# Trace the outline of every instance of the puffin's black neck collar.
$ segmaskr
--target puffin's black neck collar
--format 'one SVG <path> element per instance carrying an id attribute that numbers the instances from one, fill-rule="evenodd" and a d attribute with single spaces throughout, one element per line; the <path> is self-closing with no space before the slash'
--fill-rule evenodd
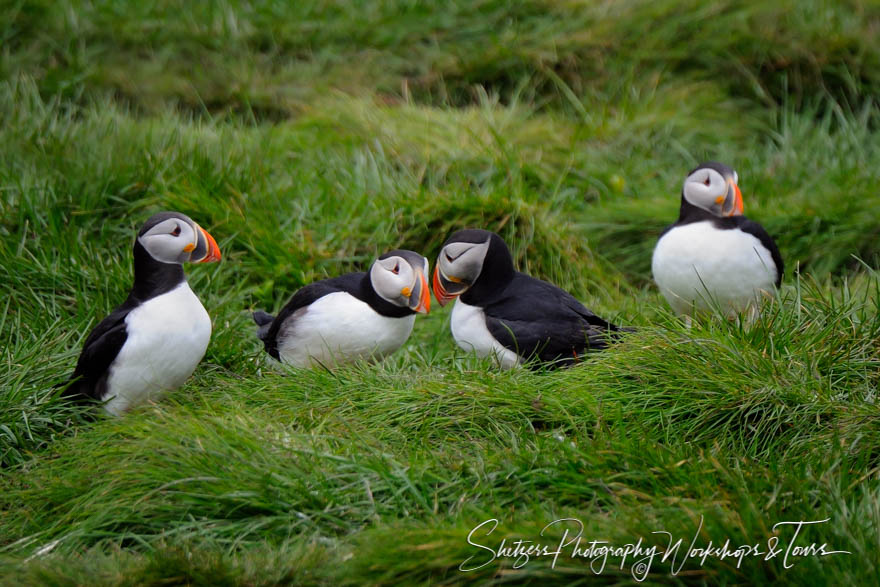
<path id="1" fill-rule="evenodd" d="M 478 305 L 489 301 L 501 295 L 506 286 L 512 281 L 516 273 L 510 251 L 503 239 L 495 233 L 490 233 L 490 243 L 482 267 L 480 274 L 471 287 L 461 295 L 462 301 L 470 305 Z"/>
<path id="2" fill-rule="evenodd" d="M 677 224 L 685 224 L 708 220 L 716 221 L 722 218 L 712 213 L 689 202 L 682 191 L 681 200 L 680 212 Z"/>
<path id="3" fill-rule="evenodd" d="M 150 299 L 172 290 L 186 280 L 182 265 L 165 263 L 159 261 L 153 258 L 137 239 L 134 246 L 134 283 L 128 298 L 143 301 Z"/>
<path id="4" fill-rule="evenodd" d="M 397 318 L 403 317 L 416 313 L 408 307 L 403 307 L 392 303 L 379 296 L 373 287 L 369 271 L 363 274 L 360 284 L 360 290 L 357 296 L 382 316 Z"/>

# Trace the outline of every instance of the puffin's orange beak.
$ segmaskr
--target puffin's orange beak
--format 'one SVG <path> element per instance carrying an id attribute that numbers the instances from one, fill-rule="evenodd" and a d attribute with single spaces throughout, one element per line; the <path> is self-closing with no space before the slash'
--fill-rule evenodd
<path id="1" fill-rule="evenodd" d="M 743 202 L 741 192 L 738 186 L 733 179 L 728 179 L 729 191 L 732 191 L 733 199 L 733 205 L 730 211 L 725 215 L 732 216 L 742 215 L 744 212 Z"/>
<path id="2" fill-rule="evenodd" d="M 744 207 L 741 192 L 737 184 L 732 182 L 735 191 L 736 197 L 735 209 L 737 215 L 742 215 L 744 212 Z"/>
<path id="3" fill-rule="evenodd" d="M 200 227 L 199 228 L 206 241 L 208 249 L 207 255 L 202 259 L 198 261 L 199 263 L 212 262 L 221 260 L 221 255 L 219 247 L 213 237 L 206 231 Z"/>
<path id="4" fill-rule="evenodd" d="M 407 292 L 410 299 L 410 308 L 415 312 L 428 314 L 430 310 L 430 291 L 426 277 L 421 270 L 416 270 L 418 280 L 416 286 L 417 292 Z M 403 295 L 407 295 L 406 287 Z"/>
<path id="5" fill-rule="evenodd" d="M 443 286 L 439 271 L 439 266 L 435 266 L 435 270 L 433 276 L 433 291 L 438 303 L 442 306 L 444 306 L 456 296 L 448 294 Z"/>

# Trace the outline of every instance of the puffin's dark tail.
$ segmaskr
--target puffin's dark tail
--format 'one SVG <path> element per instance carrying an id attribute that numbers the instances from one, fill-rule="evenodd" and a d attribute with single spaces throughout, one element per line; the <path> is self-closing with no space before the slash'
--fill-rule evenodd
<path id="1" fill-rule="evenodd" d="M 257 334 L 260 339 L 265 342 L 271 325 L 274 320 L 274 317 L 266 312 L 260 310 L 256 310 L 252 315 L 254 322 L 257 324 L 258 328 Z"/>
<path id="2" fill-rule="evenodd" d="M 92 398 L 88 394 L 87 388 L 84 384 L 81 376 L 73 375 L 68 379 L 54 385 L 54 389 L 62 389 L 58 397 L 73 400 L 80 403 L 85 403 L 90 402 Z"/>
<path id="3" fill-rule="evenodd" d="M 607 327 L 594 329 L 588 333 L 588 338 L 589 348 L 596 350 L 606 349 L 611 344 L 621 341 L 626 335 L 638 331 L 633 327 L 620 327 L 608 322 Z"/>
<path id="4" fill-rule="evenodd" d="M 72 377 L 61 382 L 57 383 L 52 387 L 55 389 L 62 389 L 59 395 L 64 398 L 76 397 L 79 396 L 76 378 Z"/>
<path id="5" fill-rule="evenodd" d="M 638 329 L 633 327 L 620 327 L 611 325 L 614 327 L 608 331 L 608 338 L 610 342 L 618 342 L 622 340 L 625 336 L 632 333 L 637 332 Z"/>
<path id="6" fill-rule="evenodd" d="M 253 312 L 253 319 L 258 326 L 264 326 L 274 321 L 274 316 L 258 309 L 257 311 Z"/>
<path id="7" fill-rule="evenodd" d="M 270 339 L 269 333 L 275 317 L 265 312 L 259 310 L 252 313 L 253 321 L 258 325 L 257 336 L 264 344 L 265 349 L 268 354 L 277 360 L 280 360 L 279 353 L 277 347 L 277 343 L 274 337 Z"/>

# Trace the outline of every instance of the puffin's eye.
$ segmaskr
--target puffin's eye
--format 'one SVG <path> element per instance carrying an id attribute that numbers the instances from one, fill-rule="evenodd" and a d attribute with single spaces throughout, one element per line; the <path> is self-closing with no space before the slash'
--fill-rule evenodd
<path id="1" fill-rule="evenodd" d="M 397 274 L 399 274 L 399 263 L 396 263 L 393 269 L 392 268 L 392 273 Z"/>
<path id="2" fill-rule="evenodd" d="M 454 259 L 448 254 L 450 253 L 444 253 L 446 258 L 450 263 L 454 261 Z"/>
<path id="3" fill-rule="evenodd" d="M 709 186 L 711 183 L 710 177 L 708 176 L 707 176 L 704 181 L 704 185 Z"/>
<path id="4" fill-rule="evenodd" d="M 176 237 L 180 235 L 181 231 L 181 229 L 179 225 L 176 225 L 174 229 L 171 233 L 172 235 Z"/>

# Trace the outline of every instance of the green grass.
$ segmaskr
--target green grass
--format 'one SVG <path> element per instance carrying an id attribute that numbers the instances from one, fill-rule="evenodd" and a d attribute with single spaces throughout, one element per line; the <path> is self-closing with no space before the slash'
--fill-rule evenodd
<path id="1" fill-rule="evenodd" d="M 541 528 L 557 518 L 579 518 L 587 538 L 666 545 L 658 529 L 689 541 L 704 518 L 698 544 L 766 544 L 777 521 L 831 520 L 804 531 L 798 544 L 821 543 L 853 554 L 802 558 L 786 569 L 780 557 L 685 563 L 681 574 L 656 560 L 648 580 L 672 583 L 871 583 L 880 571 L 880 274 L 880 136 L 878 10 L 876 3 L 688 3 L 659 2 L 243 3 L 92 3 L 6 2 L 0 15 L 0 584 L 372 584 L 490 582 L 569 584 L 596 579 L 585 561 L 535 559 L 517 570 L 511 558 L 462 574 L 459 564 L 480 551 L 465 540 L 480 521 L 499 519 L 492 541 L 540 538 Z M 598 313 L 640 329 L 625 342 L 572 369 L 556 372 L 501 371 L 456 349 L 448 330 L 448 307 L 419 317 L 408 345 L 381 364 L 294 372 L 265 361 L 248 312 L 278 309 L 303 283 L 367 266 L 378 253 L 400 245 L 434 258 L 449 232 L 467 226 L 491 228 L 509 240 L 519 268 L 568 288 Z M 96 418 L 59 400 L 54 385 L 67 379 L 89 329 L 124 298 L 130 285 L 132 236 L 146 217 L 162 208 L 187 212 L 217 238 L 225 258 L 217 265 L 186 267 L 190 282 L 213 318 L 214 332 L 206 357 L 188 384 L 166 399 L 120 419 Z M 681 182 L 694 163 L 712 157 L 738 169 L 746 210 L 775 236 L 789 268 L 781 291 L 753 325 L 708 318 L 687 329 L 674 318 L 650 281 L 650 254 L 659 231 L 677 215 Z M 631 563 L 604 568 L 605 583 L 632 583 Z"/>

